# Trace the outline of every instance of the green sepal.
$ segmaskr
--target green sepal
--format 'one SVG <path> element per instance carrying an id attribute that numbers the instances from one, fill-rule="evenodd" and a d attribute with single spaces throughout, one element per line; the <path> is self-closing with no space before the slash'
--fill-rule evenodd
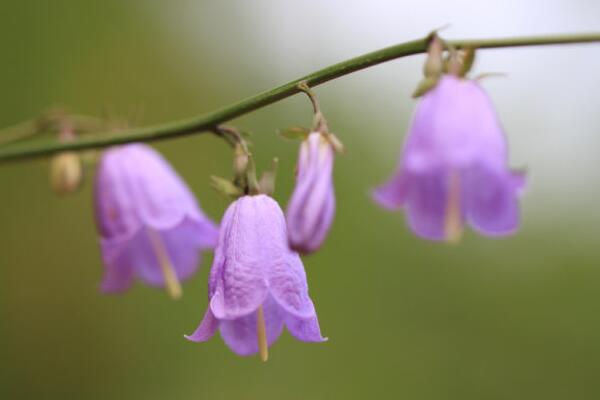
<path id="1" fill-rule="evenodd" d="M 461 77 L 465 77 L 471 70 L 473 66 L 475 59 L 475 48 L 472 47 L 468 47 L 463 49 L 463 56 L 462 63 L 463 63 L 461 71 Z"/>
<path id="2" fill-rule="evenodd" d="M 212 175 L 214 176 L 210 176 L 211 185 L 218 193 L 227 198 L 234 199 L 238 198 L 244 194 L 242 190 L 229 180 L 224 178 Z"/>
<path id="3" fill-rule="evenodd" d="M 301 127 L 291 127 L 278 130 L 278 134 L 283 137 L 287 139 L 294 140 L 305 140 L 311 131 L 307 128 Z"/>
<path id="4" fill-rule="evenodd" d="M 259 184 L 260 189 L 261 193 L 266 194 L 272 196 L 275 190 L 276 175 L 278 164 L 278 158 L 274 158 L 270 169 L 264 171 L 260 179 Z"/>
<path id="5" fill-rule="evenodd" d="M 250 139 L 252 136 L 252 132 L 244 130 L 240 130 L 238 129 L 237 131 L 242 138 L 246 139 Z"/>
<path id="6" fill-rule="evenodd" d="M 437 84 L 439 80 L 439 78 L 427 77 L 420 81 L 412 95 L 413 98 L 417 98 L 422 96 L 434 88 Z"/>
<path id="7" fill-rule="evenodd" d="M 326 134 L 325 133 L 326 140 L 327 139 L 333 148 L 336 153 L 341 154 L 345 152 L 345 147 L 344 145 L 338 137 L 334 134 L 330 132 Z"/>

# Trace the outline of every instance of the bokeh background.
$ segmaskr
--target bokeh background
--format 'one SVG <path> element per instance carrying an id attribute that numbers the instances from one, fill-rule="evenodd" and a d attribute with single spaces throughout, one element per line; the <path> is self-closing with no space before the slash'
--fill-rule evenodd
<path id="1" fill-rule="evenodd" d="M 409 97 L 420 75 L 423 55 L 402 59 L 342 78 L 316 89 L 331 126 L 349 149 L 336 163 L 337 219 L 324 249 L 304 261 L 327 344 L 300 344 L 286 333 L 272 348 L 269 363 L 232 354 L 218 336 L 204 345 L 187 342 L 182 335 L 194 331 L 207 305 L 206 280 L 212 256 L 206 254 L 201 271 L 184 286 L 184 299 L 173 303 L 164 292 L 139 285 L 125 295 L 105 296 L 97 291 L 102 272 L 92 214 L 91 175 L 79 194 L 59 199 L 49 191 L 47 159 L 0 165 L 0 399 L 324 399 L 402 398 L 411 399 L 596 399 L 600 397 L 600 210 L 600 171 L 597 154 L 600 147 L 600 45 L 577 46 L 488 50 L 479 52 L 475 72 L 504 72 L 508 77 L 484 80 L 504 123 L 511 146 L 511 164 L 529 169 L 529 188 L 522 202 L 523 224 L 517 236 L 492 240 L 468 232 L 462 244 L 451 246 L 419 240 L 407 230 L 402 213 L 387 213 L 370 202 L 368 190 L 391 175 L 415 103 Z M 246 1 L 4 0 L 0 5 L 0 126 L 8 126 L 38 114 L 51 105 L 62 104 L 77 112 L 94 115 L 112 113 L 144 126 L 207 112 L 328 65 L 375 49 L 419 37 L 450 22 L 443 35 L 449 38 L 472 38 L 600 30 L 600 4 L 597 0 L 409 1 L 286 1 L 268 0 Z M 276 198 L 284 205 L 292 188 L 297 143 L 278 138 L 276 128 L 311 124 L 308 100 L 298 95 L 233 122 L 252 133 L 259 167 L 266 167 L 274 155 L 281 158 Z M 206 212 L 217 220 L 228 204 L 208 187 L 210 174 L 229 176 L 231 157 L 224 143 L 206 134 L 155 144 L 193 188 Z"/>

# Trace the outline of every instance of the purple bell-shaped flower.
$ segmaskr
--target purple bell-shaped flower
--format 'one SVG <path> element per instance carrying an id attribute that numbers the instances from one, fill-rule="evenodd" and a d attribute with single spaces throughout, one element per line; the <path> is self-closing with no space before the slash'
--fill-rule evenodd
<path id="1" fill-rule="evenodd" d="M 326 340 L 321 335 L 315 308 L 309 296 L 304 267 L 298 254 L 290 250 L 287 243 L 285 218 L 277 202 L 265 195 L 243 196 L 229 206 L 222 220 L 219 239 L 209 280 L 209 305 L 201 324 L 192 335 L 186 336 L 190 341 L 201 342 L 209 340 L 218 329 L 228 347 L 237 354 L 244 356 L 260 353 L 261 358 L 266 361 L 269 347 L 279 338 L 284 326 L 299 340 L 309 342 L 320 342 Z"/>
<path id="2" fill-rule="evenodd" d="M 427 239 L 454 241 L 458 240 L 467 221 L 481 234 L 491 236 L 506 235 L 515 232 L 519 226 L 519 208 L 518 195 L 525 185 L 524 177 L 509 170 L 507 143 L 500 123 L 489 98 L 477 82 L 445 74 L 433 89 L 426 93 L 418 105 L 401 156 L 397 172 L 388 182 L 374 191 L 374 199 L 382 206 L 390 209 L 405 208 L 409 225 L 416 234 Z"/>
<path id="3" fill-rule="evenodd" d="M 172 297 L 176 298 L 181 295 L 180 282 L 190 277 L 198 269 L 201 250 L 215 247 L 218 236 L 218 227 L 204 215 L 192 193 L 185 183 L 163 157 L 149 146 L 142 144 L 130 144 L 112 148 L 104 152 L 95 179 L 95 206 L 97 227 L 100 235 L 100 243 L 103 259 L 106 269 L 101 288 L 106 292 L 122 292 L 130 287 L 135 276 L 152 286 L 166 287 Z"/>

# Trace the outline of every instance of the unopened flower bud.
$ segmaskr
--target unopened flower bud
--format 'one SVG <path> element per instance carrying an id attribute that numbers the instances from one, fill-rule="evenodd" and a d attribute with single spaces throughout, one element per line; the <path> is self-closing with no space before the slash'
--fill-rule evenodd
<path id="1" fill-rule="evenodd" d="M 335 151 L 333 146 L 326 136 L 319 132 L 312 132 L 301 145 L 298 162 L 298 170 L 296 186 L 290 200 L 287 210 L 288 236 L 290 247 L 295 250 L 304 254 L 308 254 L 316 251 L 325 239 L 333 221 L 335 210 L 335 199 L 332 175 Z"/>
<path id="2" fill-rule="evenodd" d="M 58 194 L 65 194 L 72 193 L 78 190 L 81 185 L 83 175 L 81 161 L 78 154 L 74 152 L 62 152 L 52 157 L 50 169 L 50 183 L 53 190 Z"/>

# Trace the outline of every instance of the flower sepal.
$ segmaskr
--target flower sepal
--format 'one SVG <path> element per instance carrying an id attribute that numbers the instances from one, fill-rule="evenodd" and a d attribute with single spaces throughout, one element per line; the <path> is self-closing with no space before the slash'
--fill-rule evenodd
<path id="1" fill-rule="evenodd" d="M 271 167 L 263 172 L 260 179 L 258 183 L 260 190 L 259 188 L 261 194 L 265 194 L 269 196 L 272 196 L 275 190 L 276 175 L 279 161 L 278 158 L 274 158 L 272 161 Z"/>
<path id="2" fill-rule="evenodd" d="M 341 154 L 345 152 L 345 147 L 344 145 L 338 137 L 334 134 L 330 132 L 326 132 L 328 133 L 322 133 L 323 136 L 326 141 L 330 144 L 333 149 L 337 154 Z"/>
<path id="3" fill-rule="evenodd" d="M 242 189 L 241 189 L 228 179 L 214 175 L 210 177 L 211 187 L 215 190 L 221 195 L 226 198 L 234 200 L 240 197 L 244 194 Z"/>
<path id="4" fill-rule="evenodd" d="M 305 140 L 308 136 L 311 131 L 307 128 L 303 127 L 290 127 L 278 130 L 278 133 L 281 137 L 292 140 Z"/>
<path id="5" fill-rule="evenodd" d="M 418 83 L 412 95 L 412 98 L 418 98 L 422 96 L 434 88 L 437 84 L 439 80 L 439 77 L 425 77 Z"/>
<path id="6" fill-rule="evenodd" d="M 412 95 L 413 98 L 421 97 L 436 86 L 444 70 L 444 65 L 443 54 L 445 45 L 437 33 L 437 31 L 433 31 L 428 36 L 426 40 L 428 41 L 427 56 L 423 69 L 424 78 L 418 83 L 416 88 Z"/>

